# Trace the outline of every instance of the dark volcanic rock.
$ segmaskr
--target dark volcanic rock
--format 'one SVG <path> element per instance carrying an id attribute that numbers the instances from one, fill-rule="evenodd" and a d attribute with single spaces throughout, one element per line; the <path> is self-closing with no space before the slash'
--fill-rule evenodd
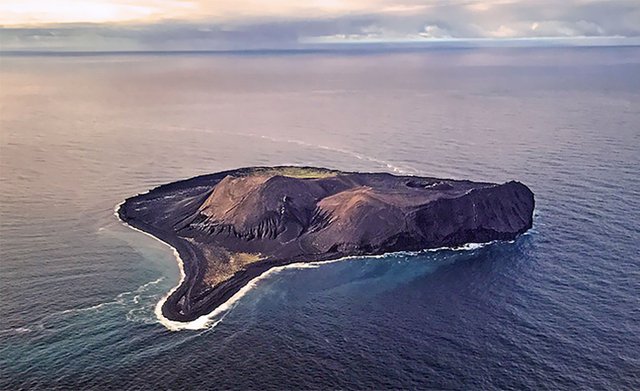
<path id="1" fill-rule="evenodd" d="M 147 193 L 127 199 L 118 212 L 120 217 L 131 225 L 150 233 L 177 248 L 185 264 L 185 281 L 169 298 L 163 308 L 164 315 L 173 320 L 187 321 L 209 312 L 229 298 L 251 279 L 272 267 L 294 262 L 333 259 L 349 255 L 381 254 L 385 252 L 417 250 L 500 240 L 511 240 L 531 227 L 534 204 L 534 194 L 524 185 L 518 182 L 499 184 L 394 175 L 383 173 L 351 173 L 312 168 L 267 167 L 242 169 L 198 177 L 161 186 Z"/>

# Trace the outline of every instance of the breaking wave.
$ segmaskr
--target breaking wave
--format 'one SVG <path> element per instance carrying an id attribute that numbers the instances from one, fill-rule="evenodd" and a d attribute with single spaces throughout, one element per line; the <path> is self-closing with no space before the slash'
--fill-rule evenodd
<path id="1" fill-rule="evenodd" d="M 127 320 L 146 323 L 156 322 L 148 316 L 149 311 L 144 305 L 148 300 L 152 300 L 157 297 L 157 293 L 149 292 L 149 289 L 163 281 L 166 277 L 161 277 L 146 283 L 133 290 L 120 293 L 113 300 L 86 307 L 65 309 L 47 314 L 37 321 L 31 324 L 10 328 L 0 330 L 0 335 L 7 334 L 24 334 L 46 330 L 49 331 L 59 331 L 72 327 L 74 316 L 86 313 L 97 313 L 112 308 L 124 308 L 129 310 L 126 316 Z"/>

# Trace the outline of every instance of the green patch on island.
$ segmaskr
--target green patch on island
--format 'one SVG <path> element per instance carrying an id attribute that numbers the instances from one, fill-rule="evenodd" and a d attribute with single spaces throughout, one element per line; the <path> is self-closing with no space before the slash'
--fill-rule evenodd
<path id="1" fill-rule="evenodd" d="M 336 176 L 342 172 L 338 170 L 334 170 L 308 167 L 286 166 L 282 166 L 278 167 L 260 167 L 252 170 L 251 175 L 258 175 L 273 176 L 277 175 L 294 178 L 303 179 L 318 179 Z"/>

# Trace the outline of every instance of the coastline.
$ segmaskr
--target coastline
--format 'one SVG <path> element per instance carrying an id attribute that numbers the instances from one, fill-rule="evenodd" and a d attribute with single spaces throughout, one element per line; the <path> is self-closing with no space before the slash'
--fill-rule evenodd
<path id="1" fill-rule="evenodd" d="M 162 309 L 167 300 L 179 289 L 183 287 L 187 276 L 185 272 L 184 262 L 178 249 L 169 243 L 154 235 L 130 224 L 122 219 L 119 212 L 126 200 L 116 205 L 114 209 L 114 214 L 121 223 L 131 229 L 146 235 L 156 240 L 170 248 L 174 255 L 180 271 L 180 278 L 177 285 L 172 288 L 159 300 L 154 309 L 157 321 L 170 331 L 193 330 L 201 330 L 215 327 L 223 319 L 214 320 L 217 316 L 231 309 L 233 305 L 255 287 L 258 282 L 277 272 L 287 269 L 297 269 L 316 268 L 326 264 L 365 258 L 384 258 L 396 255 L 403 255 L 414 256 L 425 252 L 454 251 L 472 251 L 498 242 L 514 243 L 516 239 L 507 241 L 495 240 L 483 243 L 469 243 L 456 247 L 445 247 L 425 249 L 418 251 L 404 251 L 390 252 L 377 255 L 364 255 L 343 256 L 335 259 L 302 261 L 278 266 L 271 267 L 251 279 L 228 299 L 208 313 L 201 315 L 194 320 L 185 322 L 171 320 L 164 316 Z"/>
<path id="2" fill-rule="evenodd" d="M 126 200 L 116 205 L 114 209 L 114 214 L 120 223 L 133 230 L 141 233 L 158 241 L 171 249 L 178 265 L 180 276 L 179 283 L 165 294 L 156 305 L 154 309 L 154 312 L 159 322 L 168 329 L 172 331 L 178 331 L 184 329 L 198 329 L 206 327 L 206 324 L 201 327 L 196 327 L 200 324 L 189 324 L 193 322 L 181 322 L 173 321 L 165 317 L 162 312 L 162 307 L 169 297 L 183 284 L 186 277 L 184 270 L 184 263 L 177 249 L 169 243 L 124 221 L 120 216 L 119 212 L 121 207 L 126 201 Z M 146 194 L 144 192 L 138 195 Z"/>

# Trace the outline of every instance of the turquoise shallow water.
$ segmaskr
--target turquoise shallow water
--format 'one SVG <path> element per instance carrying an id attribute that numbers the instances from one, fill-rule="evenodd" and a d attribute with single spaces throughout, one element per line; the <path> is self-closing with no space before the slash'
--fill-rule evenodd
<path id="1" fill-rule="evenodd" d="M 634 48 L 443 50 L 408 53 L 271 55 L 132 55 L 3 57 L 1 61 L 0 118 L 0 311 L 0 388 L 155 388 L 363 388 L 636 389 L 640 387 L 639 265 L 640 177 L 637 168 L 640 145 L 640 49 Z M 517 179 L 533 188 L 537 204 L 534 230 L 516 241 L 463 252 L 446 251 L 353 260 L 273 274 L 240 300 L 213 329 L 172 333 L 159 324 L 152 310 L 157 302 L 178 280 L 178 267 L 170 250 L 161 243 L 121 225 L 113 215 L 113 207 L 127 197 L 165 182 L 235 167 L 289 163 L 497 181 Z"/>

